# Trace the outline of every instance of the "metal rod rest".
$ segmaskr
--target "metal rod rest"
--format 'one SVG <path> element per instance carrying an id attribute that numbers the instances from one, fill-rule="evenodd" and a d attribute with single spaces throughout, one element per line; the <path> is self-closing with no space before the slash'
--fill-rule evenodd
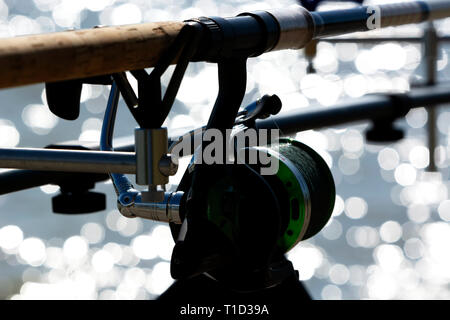
<path id="1" fill-rule="evenodd" d="M 50 171 L 73 172 L 108 173 L 119 173 L 134 174 L 136 171 L 136 160 L 135 153 L 127 152 L 84 151 L 74 150 L 58 150 L 25 148 L 14 148 L 10 149 L 4 148 L 0 148 L 0 168 L 11 168 Z"/>
<path id="2" fill-rule="evenodd" d="M 354 122 L 365 121 L 391 117 L 394 115 L 397 107 L 395 103 L 388 95 L 381 94 L 379 95 L 368 95 L 364 97 L 352 100 L 344 101 L 332 107 L 311 107 L 305 108 L 268 118 L 268 119 L 256 121 L 257 129 L 279 129 L 281 135 L 288 135 L 303 131 L 341 125 Z M 441 104 L 450 103 L 450 91 L 448 87 L 431 87 L 427 88 L 415 89 L 408 93 L 403 94 L 409 99 L 411 108 L 425 107 L 432 108 Z"/>
<path id="3" fill-rule="evenodd" d="M 0 192 L 2 194 L 37 186 L 48 183 L 59 178 L 56 173 L 46 175 L 43 171 L 48 170 L 54 171 L 91 172 L 108 173 L 114 170 L 119 173 L 135 173 L 135 154 L 131 152 L 67 151 L 42 149 L 0 149 L 0 167 L 31 169 L 40 171 L 16 171 L 0 173 L 0 179 L 3 188 Z M 314 106 L 256 121 L 257 129 L 280 129 L 280 135 L 288 135 L 303 131 L 314 129 L 319 129 L 329 126 L 337 126 L 349 123 L 366 121 L 391 116 L 396 106 L 388 96 L 380 94 L 381 95 L 371 95 L 348 101 L 343 101 L 332 107 L 323 108 Z M 427 88 L 415 89 L 405 94 L 411 100 L 411 108 L 426 106 L 437 106 L 450 102 L 450 88 L 437 86 Z M 62 162 L 61 157 L 55 158 L 56 153 L 69 155 L 74 163 Z M 120 146 L 116 149 L 125 151 L 134 150 L 134 144 Z M 127 166 L 112 167 L 118 159 L 126 160 Z M 96 157 L 101 159 L 101 164 L 95 161 L 95 167 L 89 165 L 90 157 Z M 16 186 L 9 188 L 6 181 L 14 181 Z M 65 177 L 69 177 L 70 173 L 66 173 Z M 171 141 L 178 141 L 176 137 Z M 91 148 L 98 148 L 94 144 Z M 16 179 L 17 174 L 21 180 Z M 30 153 L 33 157 L 29 158 Z M 22 182 L 17 185 L 18 181 Z"/>

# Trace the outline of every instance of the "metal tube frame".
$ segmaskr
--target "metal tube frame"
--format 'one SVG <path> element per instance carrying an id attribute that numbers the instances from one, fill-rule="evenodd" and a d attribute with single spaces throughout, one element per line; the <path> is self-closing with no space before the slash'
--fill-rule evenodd
<path id="1" fill-rule="evenodd" d="M 0 148 L 0 166 L 3 168 L 16 168 L 34 170 L 69 172 L 117 173 L 136 174 L 136 158 L 134 152 L 119 152 L 97 151 L 67 150 L 58 150 L 31 148 Z"/>
<path id="2" fill-rule="evenodd" d="M 372 94 L 347 102 L 343 102 L 333 107 L 321 108 L 313 107 L 303 108 L 299 111 L 273 116 L 263 120 L 256 120 L 257 129 L 280 129 L 280 135 L 288 135 L 298 132 L 315 129 L 377 119 L 394 116 L 397 109 L 395 102 L 389 95 L 381 94 Z M 131 152 L 60 150 L 8 148 L 1 148 L 0 153 L 0 166 L 4 167 L 25 169 L 57 171 L 86 172 L 108 173 L 112 172 L 121 173 L 135 173 L 135 155 Z M 429 110 L 450 102 L 450 91 L 448 87 L 435 85 L 431 87 L 413 89 L 409 93 L 399 94 L 409 101 L 411 109 L 415 108 L 424 107 Z M 204 128 L 200 128 L 180 137 L 171 138 L 172 144 L 170 150 L 176 144 L 180 142 L 182 137 L 189 139 L 193 138 L 195 132 L 200 134 Z M 91 163 L 97 167 L 93 170 L 87 169 L 87 163 Z M 133 145 L 121 147 L 123 149 L 132 149 Z M 27 158 L 28 154 L 34 158 Z M 25 162 L 29 160 L 29 165 Z M 45 156 L 44 160 L 41 156 Z"/>

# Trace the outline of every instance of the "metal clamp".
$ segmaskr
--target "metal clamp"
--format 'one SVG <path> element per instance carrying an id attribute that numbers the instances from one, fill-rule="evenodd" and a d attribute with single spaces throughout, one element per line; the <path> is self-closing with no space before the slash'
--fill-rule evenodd
<path id="1" fill-rule="evenodd" d="M 164 222 L 169 222 L 177 224 L 181 224 L 180 214 L 182 201 L 184 201 L 184 192 L 161 192 L 161 200 L 149 202 L 147 193 L 136 190 L 130 180 L 123 174 L 109 173 L 118 197 L 117 205 L 121 214 L 130 218 L 139 217 Z M 164 184 L 168 182 L 168 177 L 163 173 L 173 174 L 177 171 L 172 162 L 167 160 L 167 131 L 164 129 L 159 130 L 153 129 L 148 131 L 142 130 L 142 133 L 135 134 L 144 138 L 137 138 L 136 148 L 137 160 L 136 172 L 139 172 L 139 182 Z M 114 128 L 115 117 L 117 109 L 119 97 L 119 91 L 115 82 L 113 82 L 104 118 L 101 136 L 100 147 L 101 151 L 112 151 L 112 140 Z M 156 163 L 157 170 L 153 170 L 153 163 Z M 152 143 L 153 139 L 147 139 L 152 137 L 152 131 L 155 143 Z M 157 161 L 153 162 L 154 157 Z"/>
<path id="2" fill-rule="evenodd" d="M 180 212 L 182 208 L 182 203 L 184 195 L 184 192 L 178 191 L 180 192 L 167 192 L 163 193 L 164 198 L 162 202 L 147 202 L 142 200 L 142 193 L 137 194 L 131 205 L 125 206 L 121 205 L 119 201 L 118 207 L 121 214 L 127 217 L 139 217 L 156 221 L 180 224 L 182 223 L 181 215 Z"/>
<path id="3" fill-rule="evenodd" d="M 138 128 L 135 132 L 136 164 L 136 183 L 140 185 L 149 185 L 149 190 L 141 193 L 143 200 L 147 202 L 160 202 L 164 200 L 164 192 L 157 189 L 158 186 L 163 186 L 169 182 L 169 176 L 176 174 L 179 165 L 174 163 L 170 154 L 168 154 L 168 137 L 167 128 L 146 129 Z"/>

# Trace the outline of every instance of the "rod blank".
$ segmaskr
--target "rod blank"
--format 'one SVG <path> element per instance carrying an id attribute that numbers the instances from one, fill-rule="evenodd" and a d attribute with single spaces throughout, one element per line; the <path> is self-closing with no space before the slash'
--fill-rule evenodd
<path id="1" fill-rule="evenodd" d="M 183 26 L 184 22 L 162 22 L 114 27 L 107 27 L 19 37 L 0 40 L 0 88 L 12 87 L 42 82 L 48 82 L 89 77 L 145 68 L 153 67 L 178 34 Z M 298 49 L 303 47 L 312 39 L 317 39 L 329 36 L 369 30 L 367 23 L 371 14 L 367 6 L 343 10 L 320 12 L 310 12 L 299 6 L 295 6 L 278 10 L 268 10 L 264 15 L 270 14 L 279 29 L 270 31 L 270 36 L 263 26 L 252 35 L 242 31 L 243 27 L 238 21 L 245 20 L 243 16 L 225 19 L 228 25 L 236 25 L 243 35 L 232 41 L 233 46 L 238 44 L 243 46 L 234 49 L 246 49 L 250 40 L 268 37 L 279 39 L 272 51 L 291 48 Z M 395 26 L 450 17 L 450 0 L 437 0 L 435 1 L 416 1 L 405 3 L 396 3 L 377 6 L 381 13 L 380 27 Z M 210 46 L 210 39 L 206 35 L 198 47 Z M 219 47 L 230 45 L 218 42 Z M 253 19 L 250 14 L 246 19 Z M 255 11 L 255 15 L 261 14 Z"/>

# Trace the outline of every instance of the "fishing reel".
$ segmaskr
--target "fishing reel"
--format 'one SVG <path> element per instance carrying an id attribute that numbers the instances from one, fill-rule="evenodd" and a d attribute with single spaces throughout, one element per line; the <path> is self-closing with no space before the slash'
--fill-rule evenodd
<path id="1" fill-rule="evenodd" d="M 281 102 L 277 96 L 265 96 L 238 113 L 234 128 L 229 139 L 234 147 L 233 162 L 223 164 L 205 165 L 196 160 L 203 155 L 196 151 L 178 188 L 187 195 L 181 216 L 183 221 L 181 225 L 171 224 L 172 233 L 176 243 L 171 260 L 171 274 L 176 279 L 184 279 L 204 273 L 233 291 L 248 292 L 269 288 L 279 284 L 288 277 L 298 277 L 290 262 L 283 255 L 301 241 L 310 238 L 319 232 L 329 220 L 334 206 L 335 194 L 335 185 L 327 164 L 317 153 L 305 144 L 289 138 L 265 137 L 252 145 L 249 139 L 247 144 L 239 143 L 243 138 L 251 136 L 260 137 L 269 132 L 265 130 L 258 130 L 255 125 L 255 120 L 280 112 Z M 205 146 L 201 145 L 196 150 L 205 150 Z"/>
<path id="2" fill-rule="evenodd" d="M 186 209 L 197 214 L 188 216 L 184 211 L 182 226 L 171 224 L 172 233 L 176 242 L 172 257 L 171 272 L 174 279 L 183 279 L 205 273 L 230 289 L 245 292 L 259 290 L 275 286 L 296 273 L 291 264 L 284 255 L 302 240 L 308 239 L 318 233 L 329 220 L 334 206 L 335 188 L 331 173 L 326 163 L 314 150 L 295 140 L 285 138 L 263 147 L 250 148 L 260 155 L 270 156 L 273 161 L 278 163 L 278 168 L 274 174 L 261 175 L 262 164 L 233 164 L 203 167 L 195 177 L 193 173 L 194 158 L 179 188 L 187 194 Z M 192 179 L 200 179 L 201 187 L 192 191 Z M 246 153 L 251 150 L 243 148 L 240 153 Z"/>

